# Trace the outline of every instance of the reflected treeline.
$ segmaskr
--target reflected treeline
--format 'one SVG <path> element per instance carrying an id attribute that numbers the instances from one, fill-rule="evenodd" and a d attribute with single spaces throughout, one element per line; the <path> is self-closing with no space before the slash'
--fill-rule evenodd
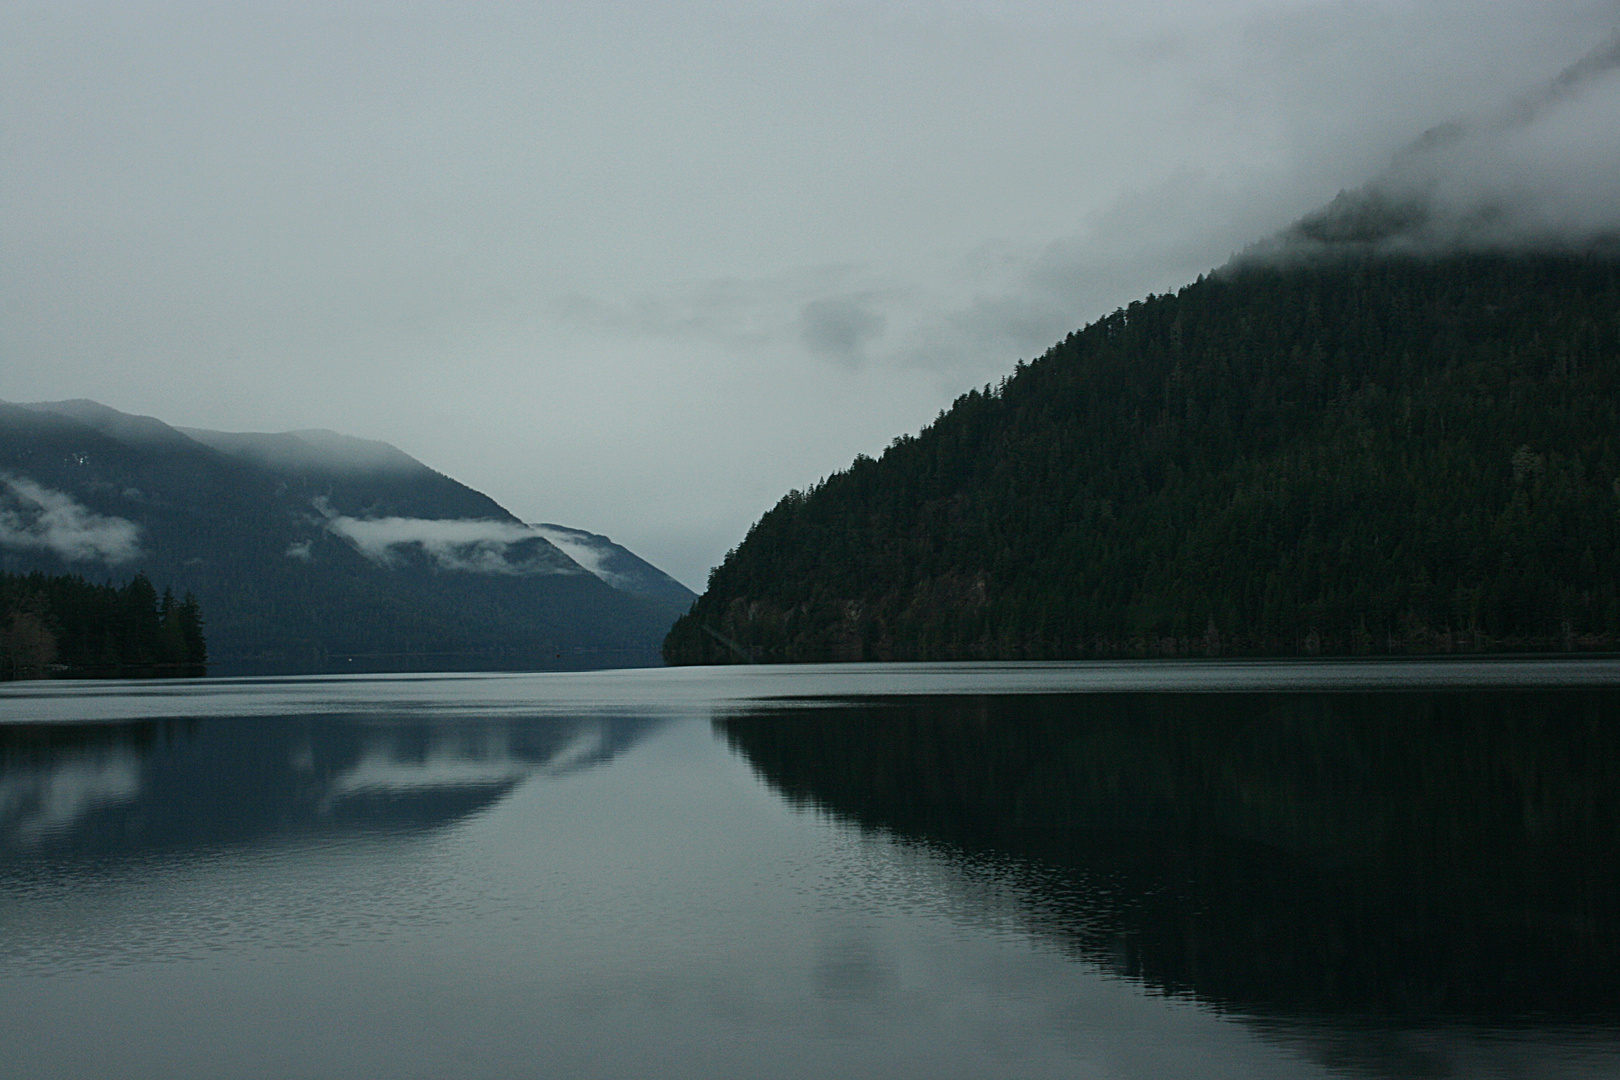
<path id="1" fill-rule="evenodd" d="M 1030 869 L 1016 890 L 1032 922 L 1088 957 L 1159 988 L 1246 1012 L 1381 1015 L 1408 1018 L 1615 1017 L 1620 1008 L 1620 691 L 1280 695 L 1111 695 L 885 701 L 737 717 L 717 722 L 729 744 L 783 795 L 870 828 L 933 844 L 957 860 L 1011 856 Z"/>
<path id="2" fill-rule="evenodd" d="M 608 761 L 644 737 L 659 722 L 645 719 L 542 719 L 492 722 L 273 717 L 101 724 L 0 725 L 0 864 L 56 858 L 111 858 L 288 841 L 307 836 L 420 830 L 448 825 L 495 804 L 530 775 L 575 771 Z"/>

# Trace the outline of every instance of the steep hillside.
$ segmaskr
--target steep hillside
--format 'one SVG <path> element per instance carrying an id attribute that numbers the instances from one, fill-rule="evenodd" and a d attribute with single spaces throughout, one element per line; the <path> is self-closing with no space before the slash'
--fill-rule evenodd
<path id="1" fill-rule="evenodd" d="M 178 430 L 150 417 L 133 417 L 86 400 L 25 406 L 0 405 L 0 569 L 13 572 L 77 573 L 96 581 L 144 573 L 155 583 L 194 593 L 202 607 L 214 669 L 247 662 L 316 669 L 410 668 L 656 662 L 657 645 L 675 612 L 609 586 L 486 496 L 385 445 L 323 432 L 247 434 Z"/>
<path id="2" fill-rule="evenodd" d="M 678 581 L 605 536 L 550 523 L 542 523 L 529 526 L 583 567 L 618 589 L 668 607 L 677 615 L 685 613 L 698 596 Z"/>
<path id="3" fill-rule="evenodd" d="M 1608 255 L 1471 254 L 1429 257 L 1360 254 L 1235 265 L 1170 295 L 1151 297 L 1077 332 L 1000 383 L 963 396 L 929 428 L 776 505 L 712 574 L 706 593 L 666 638 L 665 658 L 676 663 L 924 658 L 1048 658 L 1186 653 L 1301 653 L 1620 645 L 1620 259 Z"/>

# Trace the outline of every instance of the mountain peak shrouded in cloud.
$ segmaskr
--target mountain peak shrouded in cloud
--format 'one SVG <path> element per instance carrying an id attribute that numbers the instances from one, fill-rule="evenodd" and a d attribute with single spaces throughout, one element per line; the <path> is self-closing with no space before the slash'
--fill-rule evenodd
<path id="1" fill-rule="evenodd" d="M 321 431 L 244 434 L 177 430 L 154 418 L 131 416 L 86 400 L 28 406 L 0 404 L 0 568 L 12 573 L 146 574 L 153 581 L 195 594 L 207 615 L 210 654 L 223 665 L 250 663 L 281 669 L 330 670 L 633 665 L 657 662 L 657 642 L 682 605 L 626 587 L 586 569 L 495 501 L 385 444 Z"/>
<path id="2" fill-rule="evenodd" d="M 1599 248 L 1620 250 L 1620 37 L 1618 33 L 1535 91 L 1491 115 L 1434 126 L 1401 150 L 1382 173 L 1358 189 L 1345 191 L 1274 238 L 1252 246 L 1241 258 L 1284 258 L 1344 252 L 1431 254 L 1460 250 L 1514 250 L 1575 251 Z"/>
<path id="3" fill-rule="evenodd" d="M 295 471 L 320 471 L 406 474 L 431 471 L 427 466 L 385 442 L 352 437 L 323 429 L 313 429 L 276 433 L 239 433 L 190 428 L 177 428 L 195 440 L 220 451 L 271 468 Z"/>
<path id="4" fill-rule="evenodd" d="M 149 448 L 178 449 L 191 448 L 191 441 L 180 431 L 151 416 L 127 414 L 88 399 L 72 399 L 63 401 L 26 403 L 23 407 L 34 411 L 70 418 L 122 443 Z"/>
<path id="5" fill-rule="evenodd" d="M 187 428 L 181 430 L 201 443 L 302 485 L 317 516 L 331 535 L 341 538 L 379 568 L 399 569 L 420 558 L 442 570 L 516 576 L 583 573 L 580 566 L 487 497 L 468 489 L 386 442 L 357 438 L 322 429 L 275 433 L 237 433 Z M 425 489 L 439 492 L 442 517 L 403 513 L 404 503 L 387 495 L 393 489 L 409 490 L 418 501 Z M 307 538 L 288 545 L 288 558 L 309 560 L 314 542 Z"/>

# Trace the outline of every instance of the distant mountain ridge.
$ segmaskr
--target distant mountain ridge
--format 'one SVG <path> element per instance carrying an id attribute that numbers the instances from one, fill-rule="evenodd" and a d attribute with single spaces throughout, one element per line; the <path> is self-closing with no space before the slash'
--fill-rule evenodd
<path id="1" fill-rule="evenodd" d="M 0 406 L 0 568 L 10 571 L 78 572 L 94 580 L 144 573 L 159 585 L 197 593 L 215 661 L 304 668 L 496 666 L 655 662 L 662 633 L 693 596 L 670 579 L 652 593 L 616 588 L 495 502 L 386 444 L 327 432 L 236 433 L 174 428 L 155 418 L 129 415 L 88 400 Z M 639 582 L 662 574 L 624 551 L 644 568 Z"/>
<path id="2" fill-rule="evenodd" d="M 420 462 L 387 443 L 357 438 L 322 429 L 310 429 L 278 433 L 237 433 L 183 427 L 175 429 L 204 445 L 277 471 L 377 474 L 386 473 L 418 474 L 430 470 Z"/>

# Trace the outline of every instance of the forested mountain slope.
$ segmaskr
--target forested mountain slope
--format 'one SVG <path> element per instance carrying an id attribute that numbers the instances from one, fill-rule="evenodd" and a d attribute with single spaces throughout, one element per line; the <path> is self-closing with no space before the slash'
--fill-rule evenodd
<path id="1" fill-rule="evenodd" d="M 245 434 L 184 430 L 83 400 L 22 406 L 0 403 L 0 572 L 78 575 L 98 583 L 139 573 L 199 600 L 214 671 L 246 663 L 277 670 L 442 669 L 657 663 L 657 647 L 677 610 L 611 587 L 489 498 L 387 445 L 324 432 Z"/>
<path id="2" fill-rule="evenodd" d="M 1289 262 L 1239 262 L 1172 295 L 1150 297 L 1077 332 L 997 385 L 965 395 L 923 432 L 779 502 L 712 574 L 707 591 L 665 640 L 665 659 L 677 663 L 882 659 L 1045 658 L 1196 653 L 1342 653 L 1516 647 L 1616 647 L 1620 638 L 1620 260 L 1610 254 L 1474 253 L 1437 256 L 1346 254 Z"/>

